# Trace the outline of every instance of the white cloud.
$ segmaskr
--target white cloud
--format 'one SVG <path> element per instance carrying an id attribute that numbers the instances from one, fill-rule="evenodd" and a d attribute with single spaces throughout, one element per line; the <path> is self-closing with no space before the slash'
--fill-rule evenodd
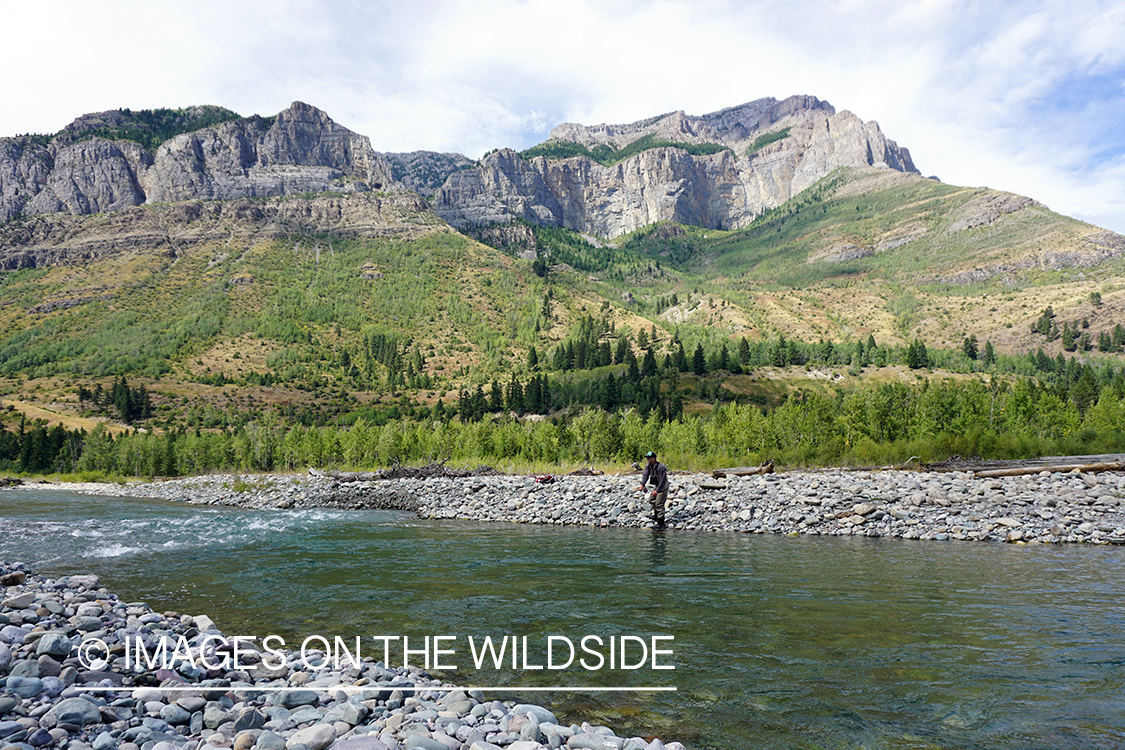
<path id="1" fill-rule="evenodd" d="M 370 137 L 376 150 L 456 150 L 474 157 L 501 144 L 522 148 L 540 140 L 558 122 L 626 122 L 680 108 L 697 115 L 764 96 L 814 95 L 880 124 L 888 136 L 909 147 L 921 171 L 957 184 L 984 184 L 1031 195 L 1063 213 L 1092 217 L 1125 232 L 1125 182 L 1123 175 L 1125 93 L 1125 1 L 846 0 L 817 2 L 518 0 L 434 0 L 411 3 L 324 0 L 119 2 L 108 8 L 70 0 L 6 9 L 7 44 L 0 51 L 0 61 L 8 72 L 0 133 L 51 132 L 82 113 L 124 106 L 135 108 L 216 103 L 246 114 L 272 114 L 298 99 L 319 106 L 341 123 Z"/>

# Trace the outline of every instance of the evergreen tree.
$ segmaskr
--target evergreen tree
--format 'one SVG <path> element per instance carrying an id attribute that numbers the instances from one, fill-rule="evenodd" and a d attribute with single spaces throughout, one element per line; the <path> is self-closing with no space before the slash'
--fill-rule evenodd
<path id="1" fill-rule="evenodd" d="M 1080 414 L 1084 416 L 1090 405 L 1097 399 L 1098 391 L 1097 382 L 1090 367 L 1082 367 L 1081 374 L 1069 389 L 1070 400 L 1075 404 Z"/>
<path id="2" fill-rule="evenodd" d="M 600 367 L 607 366 L 612 363 L 612 353 L 610 345 L 608 341 L 601 341 L 597 348 L 597 358 L 595 366 Z"/>
<path id="3" fill-rule="evenodd" d="M 737 353 L 738 362 L 741 368 L 745 369 L 748 367 L 750 358 L 750 351 L 748 342 L 746 338 L 742 337 L 740 341 Z"/>
<path id="4" fill-rule="evenodd" d="M 629 340 L 628 335 L 622 335 L 617 340 L 616 346 L 613 359 L 613 364 L 623 364 L 630 349 Z"/>
<path id="5" fill-rule="evenodd" d="M 787 341 L 784 336 L 779 334 L 778 339 L 771 349 L 770 364 L 776 367 L 786 367 L 790 362 L 790 348 Z"/>
<path id="6" fill-rule="evenodd" d="M 920 369 L 930 367 L 930 361 L 928 352 L 923 342 L 919 339 L 915 339 L 913 343 L 909 346 L 907 354 L 907 365 L 912 369 Z"/>
<path id="7" fill-rule="evenodd" d="M 1076 327 L 1069 322 L 1064 322 L 1062 330 L 1062 346 L 1065 351 L 1072 352 L 1076 350 L 1076 344 L 1077 332 Z"/>
<path id="8" fill-rule="evenodd" d="M 684 349 L 682 342 L 677 342 L 677 348 L 674 356 L 675 365 L 679 372 L 684 373 L 689 371 L 689 362 Z"/>
<path id="9" fill-rule="evenodd" d="M 627 356 L 627 369 L 625 378 L 628 383 L 635 385 L 639 383 L 641 376 L 638 362 L 632 351 L 630 351 Z"/>
<path id="10" fill-rule="evenodd" d="M 541 398 L 540 387 L 540 378 L 534 375 L 529 382 L 524 392 L 524 407 L 526 411 L 533 413 L 540 413 Z"/>
<path id="11" fill-rule="evenodd" d="M 611 372 L 606 378 L 603 385 L 601 403 L 602 408 L 609 412 L 615 411 L 620 401 L 620 389 L 614 376 Z"/>
<path id="12" fill-rule="evenodd" d="M 1053 327 L 1053 319 L 1055 315 L 1051 306 L 1047 306 L 1043 311 L 1033 326 L 1033 331 L 1049 338 Z"/>
<path id="13" fill-rule="evenodd" d="M 979 353 L 977 336 L 974 334 L 968 337 L 965 337 L 962 343 L 962 350 L 966 357 L 972 361 L 977 360 Z"/>
<path id="14" fill-rule="evenodd" d="M 544 414 L 548 413 L 551 409 L 552 403 L 552 395 L 550 389 L 549 383 L 546 377 L 542 375 L 539 378 L 539 384 L 538 386 L 539 396 L 537 413 Z"/>
<path id="15" fill-rule="evenodd" d="M 982 359 L 983 363 L 988 367 L 996 363 L 996 357 L 994 349 L 990 341 L 986 341 L 984 348 Z"/>
<path id="16" fill-rule="evenodd" d="M 705 375 L 707 371 L 704 353 L 701 344 L 698 343 L 692 357 L 692 370 L 695 374 L 700 376 Z"/>
<path id="17" fill-rule="evenodd" d="M 683 414 L 683 401 L 682 396 L 678 393 L 673 395 L 668 412 L 667 420 L 678 420 L 682 418 Z"/>
<path id="18" fill-rule="evenodd" d="M 524 409 L 524 391 L 522 386 L 513 374 L 507 390 L 507 409 L 512 412 L 519 414 L 523 413 Z"/>
<path id="19" fill-rule="evenodd" d="M 483 417 L 487 410 L 487 402 L 482 385 L 478 384 L 471 399 L 471 421 L 480 421 Z"/>

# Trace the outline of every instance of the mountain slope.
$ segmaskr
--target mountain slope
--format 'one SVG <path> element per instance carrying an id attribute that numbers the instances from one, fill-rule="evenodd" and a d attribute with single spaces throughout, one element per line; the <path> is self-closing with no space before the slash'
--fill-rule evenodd
<path id="1" fill-rule="evenodd" d="M 1084 321 L 1093 338 L 1125 321 L 1125 237 L 1054 213 L 1034 200 L 984 188 L 963 188 L 892 170 L 842 169 L 739 232 L 715 232 L 661 224 L 632 234 L 623 246 L 659 261 L 729 302 L 744 315 L 736 322 L 724 325 L 722 335 L 735 337 L 743 330 L 761 338 L 781 334 L 806 340 L 854 341 L 872 334 L 880 341 L 904 344 L 918 336 L 935 346 L 957 348 L 965 337 L 974 336 L 1006 352 L 1027 352 L 1043 346 L 1052 356 L 1062 351 L 1062 340 L 1031 334 L 1031 328 L 1045 307 L 1052 304 L 1060 320 Z M 667 325 L 715 319 L 705 305 L 690 313 L 680 304 L 661 313 Z"/>

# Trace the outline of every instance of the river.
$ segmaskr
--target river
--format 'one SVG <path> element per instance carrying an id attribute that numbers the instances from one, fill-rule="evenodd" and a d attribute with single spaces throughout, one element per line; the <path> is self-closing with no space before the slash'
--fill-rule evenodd
<path id="1" fill-rule="evenodd" d="M 1113 748 L 1125 746 L 1125 549 L 1118 547 L 922 542 L 860 537 L 804 537 L 428 521 L 403 512 L 314 510 L 257 511 L 21 489 L 0 491 L 0 559 L 25 561 L 47 576 L 92 571 L 127 601 L 144 601 L 156 610 L 210 615 L 228 635 L 277 636 L 293 647 L 309 636 L 340 637 L 384 658 L 371 636 L 407 636 L 413 650 L 428 637 L 446 636 L 438 673 L 459 683 L 514 689 L 507 697 L 552 706 L 564 721 L 607 723 L 621 735 L 655 735 L 696 748 Z M 543 669 L 546 643 L 579 645 L 585 636 L 628 641 L 634 660 L 645 646 L 668 650 L 635 669 L 609 669 L 608 647 L 591 649 L 604 659 L 600 668 Z M 468 643 L 508 636 L 529 639 L 529 660 L 477 669 Z M 676 687 L 676 691 L 520 693 L 514 687 Z"/>

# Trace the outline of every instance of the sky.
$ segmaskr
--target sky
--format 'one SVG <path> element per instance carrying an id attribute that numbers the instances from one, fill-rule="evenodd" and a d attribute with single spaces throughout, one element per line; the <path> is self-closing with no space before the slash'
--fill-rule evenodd
<path id="1" fill-rule="evenodd" d="M 559 123 L 627 123 L 675 110 L 700 115 L 760 98 L 810 94 L 879 125 L 887 137 L 908 148 L 919 171 L 952 184 L 995 188 L 1029 196 L 1060 212 L 1125 234 L 1125 0 L 838 0 L 834 1 L 626 0 L 268 0 L 119 0 L 110 3 L 58 0 L 16 4 L 6 0 L 0 62 L 6 72 L 0 85 L 0 135 L 56 132 L 81 114 L 124 107 L 135 109 L 217 104 L 245 115 L 272 115 L 298 100 L 314 105 L 351 130 L 368 136 L 376 151 L 434 150 L 477 158 L 496 146 L 523 149 L 544 140 Z"/>

